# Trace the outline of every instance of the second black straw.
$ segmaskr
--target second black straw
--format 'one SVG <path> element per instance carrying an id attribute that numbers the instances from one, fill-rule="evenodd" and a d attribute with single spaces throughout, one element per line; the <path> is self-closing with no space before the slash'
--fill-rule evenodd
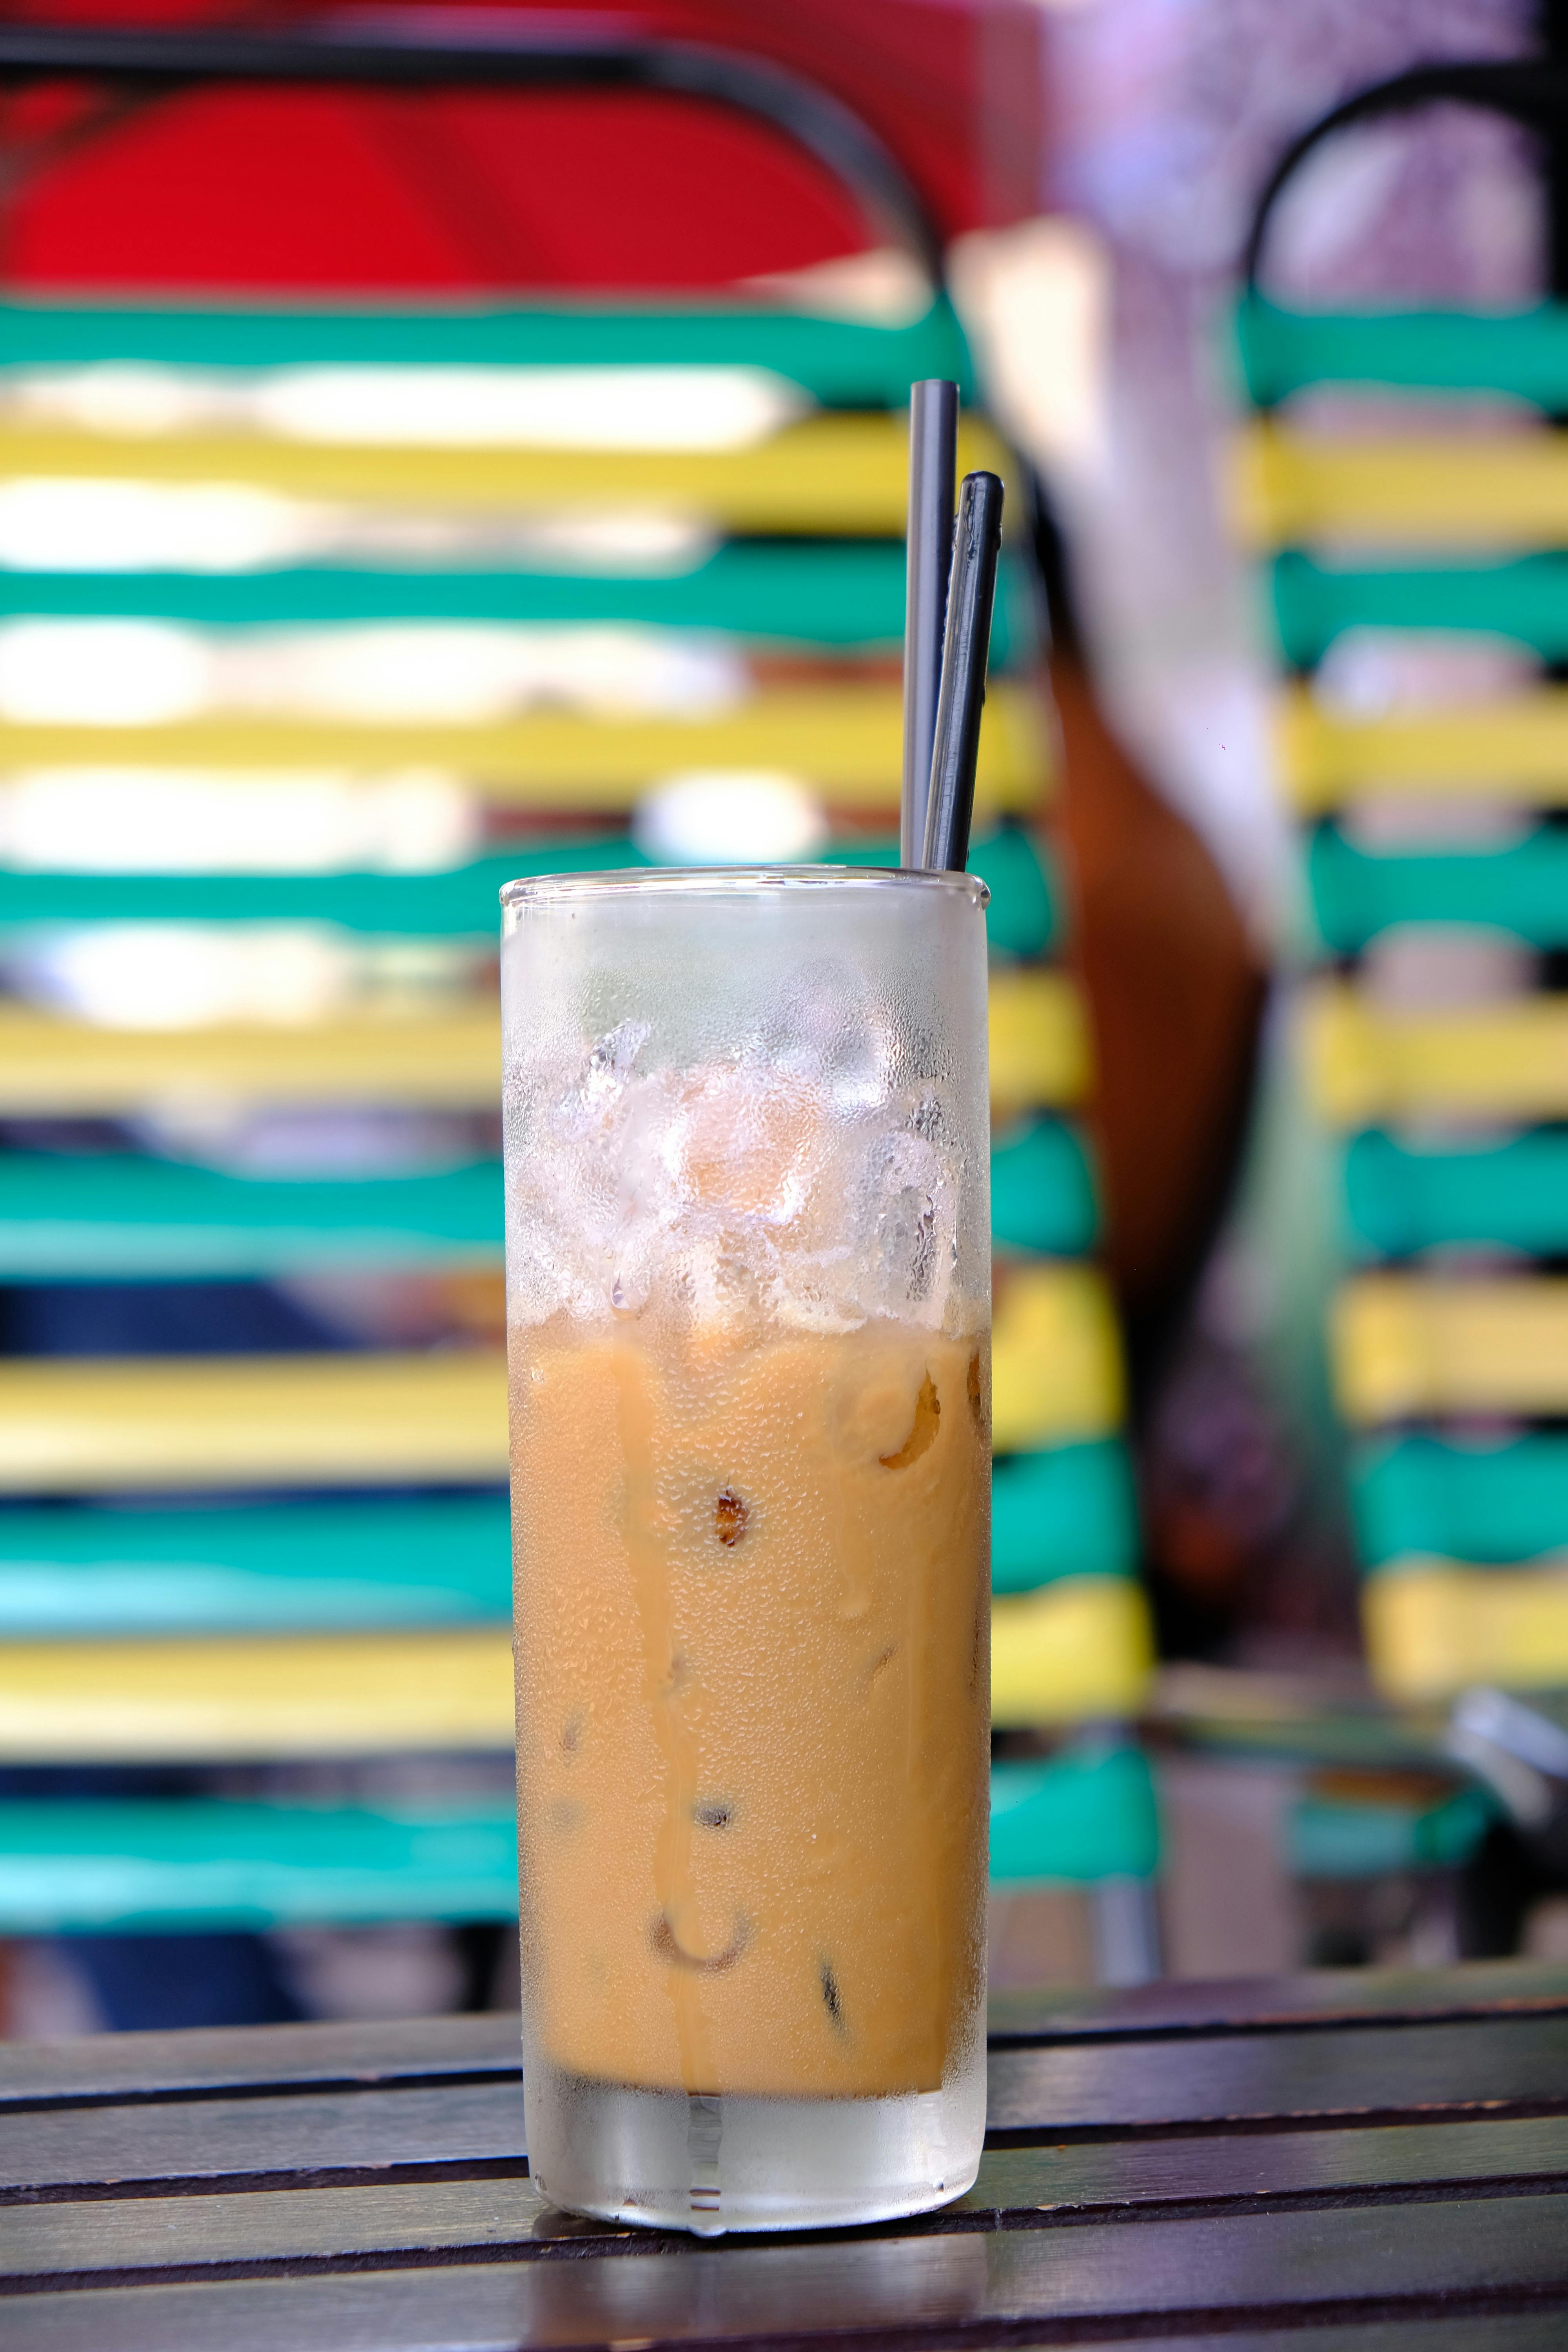
<path id="1" fill-rule="evenodd" d="M 902 775 L 900 863 L 907 869 L 922 864 L 932 751 L 935 737 L 952 533 L 959 402 L 958 385 L 947 380 L 932 379 L 914 383 L 910 392 Z"/>

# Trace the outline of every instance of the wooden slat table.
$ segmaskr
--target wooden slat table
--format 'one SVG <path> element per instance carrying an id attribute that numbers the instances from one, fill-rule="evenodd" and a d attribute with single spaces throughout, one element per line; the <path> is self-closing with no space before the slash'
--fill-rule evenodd
<path id="1" fill-rule="evenodd" d="M 118 2037 L 0 2050 L 0 2345 L 21 2352 L 496 2352 L 513 2347 L 804 2346 L 817 2339 L 869 2352 L 952 2352 L 958 2347 L 1163 2344 L 1190 2352 L 1561 2352 L 1568 2343 L 1568 1970 L 1507 1963 L 1420 1976 L 1348 1972 L 1271 1982 L 1163 1986 L 1131 1994 L 1002 1999 L 993 2006 L 991 2135 L 975 2190 L 939 2216 L 849 2235 L 696 2242 L 571 2221 L 545 2209 L 527 2177 L 515 2028 L 506 2017 Z"/>

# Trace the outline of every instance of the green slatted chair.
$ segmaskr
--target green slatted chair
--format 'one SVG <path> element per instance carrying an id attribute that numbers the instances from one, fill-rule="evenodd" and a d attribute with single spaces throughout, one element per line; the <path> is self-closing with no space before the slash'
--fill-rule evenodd
<path id="1" fill-rule="evenodd" d="M 1568 407 L 1568 309 L 1554 301 L 1513 313 L 1292 311 L 1258 292 L 1256 269 L 1274 199 L 1299 162 L 1342 122 L 1447 98 L 1520 115 L 1528 78 L 1487 67 L 1435 68 L 1361 94 L 1306 135 L 1281 163 L 1256 220 L 1238 328 L 1246 384 L 1259 413 L 1242 450 L 1241 506 L 1253 542 L 1268 559 L 1269 606 L 1284 661 L 1296 675 L 1281 712 L 1284 782 L 1306 829 L 1307 880 L 1321 950 L 1342 967 L 1307 1012 L 1308 1070 L 1321 1111 L 1342 1135 L 1340 1181 L 1352 1274 L 1334 1311 L 1338 1400 L 1355 1431 L 1353 1475 L 1369 1653 L 1384 1688 L 1399 1701 L 1441 1701 L 1473 1679 L 1525 1685 L 1568 1681 L 1568 1446 L 1552 1425 L 1568 1414 L 1555 1262 L 1568 1241 L 1568 1096 L 1564 1002 L 1552 987 L 1463 1011 L 1380 1002 L 1364 982 L 1365 957 L 1402 937 L 1462 938 L 1553 954 L 1568 944 L 1568 860 L 1556 820 L 1568 767 L 1568 703 L 1543 673 L 1568 655 L 1568 444 L 1555 423 Z M 1434 643 L 1456 635 L 1511 650 L 1521 682 L 1483 705 L 1359 715 L 1331 707 L 1318 685 L 1319 667 L 1358 630 Z M 1294 411 L 1295 396 L 1327 384 L 1421 392 L 1431 421 L 1418 432 L 1335 434 Z M 1537 424 L 1498 435 L 1448 429 L 1446 402 L 1496 394 L 1541 411 Z"/>
<path id="2" fill-rule="evenodd" d="M 104 1929 L 256 1928 L 293 1925 L 379 1923 L 391 1918 L 509 1922 L 517 1916 L 516 1832 L 510 1802 L 312 1807 L 216 1799 L 140 1800 L 106 1803 L 85 1801 L 12 1801 L 0 1810 L 0 1924 L 10 1933 Z M 1037 1879 L 1043 1854 L 1059 1883 L 1142 1885 L 1158 1863 L 1158 1822 L 1147 1765 L 1135 1749 L 1113 1749 L 1053 1765 L 998 1764 L 993 1785 L 993 1874 L 1000 1885 Z"/>
<path id="3" fill-rule="evenodd" d="M 326 647 L 372 628 L 631 629 L 667 647 L 720 645 L 749 686 L 712 717 L 526 711 L 500 722 L 389 724 L 223 707 L 142 724 L 0 718 L 0 768 L 44 777 L 84 762 L 184 772 L 215 793 L 232 781 L 425 763 L 455 771 L 511 840 L 448 869 L 124 873 L 0 865 L 0 932 L 15 950 L 97 922 L 311 927 L 337 940 L 489 951 L 503 878 L 647 862 L 626 827 L 642 792 L 671 767 L 788 766 L 813 788 L 833 824 L 833 859 L 895 862 L 905 463 L 900 411 L 914 376 L 973 374 L 956 318 L 942 298 L 910 325 L 877 328 L 754 306 L 295 310 L 17 304 L 0 307 L 0 386 L 119 361 L 222 381 L 232 402 L 300 371 L 405 367 L 759 370 L 788 389 L 784 418 L 754 447 L 664 456 L 331 446 L 214 426 L 136 437 L 71 420 L 0 418 L 0 545 L 7 483 L 111 478 L 183 493 L 218 478 L 279 502 L 335 501 L 342 543 L 309 555 L 190 570 L 173 555 L 119 570 L 0 568 L 0 624 L 160 624 L 213 659 L 289 636 Z M 510 1739 L 505 1458 L 500 1365 L 470 1351 L 452 1356 L 0 1368 L 0 1764 L 502 1750 Z M 1060 885 L 1035 829 L 1049 779 L 1028 568 L 1010 552 L 1004 566 L 973 866 L 991 885 L 998 1420 L 994 1556 L 999 1720 L 1051 1736 L 1134 1712 L 1151 1663 L 1113 1323 L 1096 1272 L 1097 1185 L 1077 1115 L 1089 1076 L 1082 1016 L 1061 965 Z M 0 1802 L 0 1932 L 400 1917 L 503 1918 L 516 1908 L 509 1809 L 325 1810 L 278 1802 Z M 483 1158 L 434 1172 L 259 1177 L 121 1150 L 92 1157 L 17 1148 L 0 1156 L 0 1277 L 11 1283 L 270 1276 L 348 1268 L 500 1275 L 500 1168 Z M 174 1091 L 271 1102 L 494 1104 L 498 1067 L 491 1000 L 485 993 L 335 1028 L 135 1038 L 0 1008 L 0 1116 L 118 1116 Z M 1104 1887 L 1143 1934 L 1159 1839 L 1146 1766 L 1132 1748 L 1063 1749 L 998 1769 L 998 1875 Z M 698 527 L 651 544 L 571 541 L 611 499 L 679 507 Z M 413 509 L 457 520 L 458 556 L 409 550 L 386 520 Z M 187 1488 L 179 1507 L 126 1500 L 134 1484 Z M 361 1486 L 445 1484 L 448 1492 L 365 1497 Z M 971 424 L 968 461 L 1010 462 Z"/>

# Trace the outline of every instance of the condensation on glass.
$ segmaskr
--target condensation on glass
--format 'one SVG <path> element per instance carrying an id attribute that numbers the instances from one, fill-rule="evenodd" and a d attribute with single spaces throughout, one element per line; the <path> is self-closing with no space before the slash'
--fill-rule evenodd
<path id="1" fill-rule="evenodd" d="M 704 2232 L 847 2223 L 928 2209 L 973 2182 L 984 2130 L 984 1928 L 987 1824 L 990 1286 L 984 887 L 969 877 L 800 868 L 584 877 L 509 887 L 502 967 L 525 2098 L 530 2168 L 544 2194 L 570 2210 Z"/>

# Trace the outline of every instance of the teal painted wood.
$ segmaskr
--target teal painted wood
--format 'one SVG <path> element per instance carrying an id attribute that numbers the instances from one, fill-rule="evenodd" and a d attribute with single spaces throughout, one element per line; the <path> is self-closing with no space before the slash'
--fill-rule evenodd
<path id="1" fill-rule="evenodd" d="M 995 1593 L 1024 1593 L 1074 1575 L 1129 1576 L 1136 1572 L 1140 1551 L 1136 1506 L 1131 1466 L 1121 1439 L 1106 1439 L 1001 1458 L 994 1465 L 993 1489 L 992 1581 Z"/>
<path id="2" fill-rule="evenodd" d="M 1505 931 L 1539 947 L 1554 948 L 1568 944 L 1568 832 L 1542 824 L 1515 842 L 1426 853 L 1364 850 L 1331 824 L 1317 828 L 1308 846 L 1308 877 L 1314 917 L 1324 943 L 1338 954 L 1354 952 L 1386 929 L 1400 924 L 1471 925 Z"/>
<path id="3" fill-rule="evenodd" d="M 1296 1801 L 1286 1813 L 1286 1858 L 1291 1874 L 1303 1879 L 1363 1879 L 1459 1868 L 1470 1859 L 1497 1817 L 1498 1809 L 1479 1789 L 1464 1787 L 1433 1803 L 1352 1802 L 1310 1795 Z"/>
<path id="4" fill-rule="evenodd" d="M 397 1920 L 511 1921 L 518 1912 L 514 1809 L 505 1799 L 455 1808 L 323 1807 L 192 1798 L 176 1800 L 0 1800 L 0 1935 L 362 1925 Z M 1159 1829 L 1149 1768 L 1135 1749 L 994 1767 L 993 1777 L 993 1875 L 1000 1879 L 1086 1883 L 1114 1875 L 1149 1876 L 1158 1865 Z"/>
<path id="5" fill-rule="evenodd" d="M 1361 1253 L 1396 1257 L 1450 1244 L 1500 1244 L 1545 1257 L 1568 1255 L 1568 1130 L 1547 1128 L 1474 1149 L 1412 1146 L 1377 1130 L 1354 1137 L 1343 1152 L 1342 1196 L 1350 1241 Z"/>
<path id="6" fill-rule="evenodd" d="M 84 1505 L 0 1507 L 0 1639 L 92 1638 L 187 1633 L 303 1632 L 504 1621 L 511 1609 L 509 1512 L 505 1494 L 479 1492 L 395 1500 L 374 1497 L 142 1509 Z M 1119 1444 L 1110 1441 L 999 1461 L 994 1476 L 994 1585 L 1001 1592 L 1028 1591 L 1068 1575 L 1131 1574 L 1138 1556 L 1131 1475 Z"/>
<path id="7" fill-rule="evenodd" d="M 0 570 L 0 618 L 153 619 L 219 632 L 373 625 L 622 625 L 706 632 L 817 653 L 891 651 L 902 642 L 905 555 L 900 541 L 847 540 L 839 542 L 732 541 L 685 571 L 463 566 L 310 564 L 198 575 L 176 571 L 55 572 Z M 1008 561 L 1000 576 L 991 657 L 997 667 L 1031 658 L 1040 642 L 1040 629 L 1029 580 L 1021 563 Z"/>
<path id="8" fill-rule="evenodd" d="M 1063 1753 L 1047 1759 L 994 1762 L 992 1772 L 990 1870 L 994 1883 L 1092 1883 L 1113 1877 L 1148 1878 L 1158 1870 L 1161 1848 L 1160 1821 L 1152 1777 L 1142 1752 L 1131 1746 Z"/>
<path id="9" fill-rule="evenodd" d="M 503 1246 L 503 1193 L 500 1163 L 489 1160 L 432 1174 L 321 1180 L 245 1176 L 126 1153 L 80 1154 L 0 1152 L 0 1281 L 257 1279 L 320 1266 L 498 1265 Z M 996 1236 L 1001 1244 L 1064 1255 L 1083 1247 L 1092 1226 L 1092 1196 L 1081 1145 L 1069 1131 L 1044 1120 L 1005 1142 L 994 1158 Z"/>
<path id="10" fill-rule="evenodd" d="M 0 870 L 0 929 L 103 921 L 320 922 L 370 935 L 499 939 L 499 892 L 505 881 L 529 876 L 640 867 L 650 863 L 623 834 L 604 834 L 584 839 L 551 837 L 543 845 L 517 845 L 458 868 L 424 873 L 353 873 L 249 875 L 136 875 Z M 1006 827 L 975 842 L 969 866 L 993 890 L 987 932 L 994 949 L 1008 954 L 1038 955 L 1050 948 L 1058 930 L 1057 890 L 1046 854 L 1022 828 Z M 857 840 L 833 844 L 830 854 L 836 864 L 877 866 L 897 864 L 897 845 L 888 839 Z"/>
<path id="11" fill-rule="evenodd" d="M 496 1264 L 501 1251 L 503 1195 L 500 1163 L 487 1160 L 440 1173 L 321 1180 L 248 1177 L 124 1153 L 85 1155 L 0 1153 L 0 1279 L 257 1277 L 320 1265 Z"/>
<path id="12" fill-rule="evenodd" d="M 502 1493 L 460 1493 L 396 1501 L 338 1497 L 236 1507 L 195 1505 L 186 1508 L 0 1507 L 0 1639 L 90 1638 L 187 1633 L 298 1632 L 505 1620 L 510 1612 L 510 1513 Z"/>
<path id="13" fill-rule="evenodd" d="M 1362 1558 L 1374 1570 L 1389 1560 L 1414 1554 L 1439 1556 L 1476 1564 L 1512 1565 L 1568 1549 L 1568 1434 L 1541 1432 L 1497 1443 L 1458 1444 L 1423 1433 L 1363 1445 L 1352 1454 L 1352 1503 Z"/>
<path id="14" fill-rule="evenodd" d="M 996 1139 L 991 1153 L 992 1234 L 996 1244 L 1056 1255 L 1079 1255 L 1092 1247 L 1099 1230 L 1099 1207 L 1094 1173 L 1084 1140 L 1075 1129 L 1059 1120 L 1037 1118 Z"/>
<path id="15" fill-rule="evenodd" d="M 857 408 L 903 404 L 913 380 L 937 374 L 958 380 L 966 401 L 974 398 L 973 372 L 961 328 L 949 303 L 942 299 L 918 320 L 893 327 L 802 315 L 779 307 L 718 302 L 676 306 L 574 302 L 524 309 L 458 302 L 412 306 L 248 305 L 246 309 L 20 302 L 0 305 L 0 369 L 55 368 L 131 362 L 223 371 L 316 365 L 571 366 L 745 366 L 770 370 L 799 385 L 824 405 Z"/>
<path id="16" fill-rule="evenodd" d="M 0 870 L 0 929 L 86 924 L 100 921 L 325 923 L 363 934 L 500 940 L 500 888 L 511 878 L 536 874 L 581 872 L 643 866 L 648 862 L 624 836 L 604 835 L 581 841 L 551 839 L 547 846 L 519 846 L 459 867 L 421 873 L 226 874 L 142 875 Z"/>
<path id="17" fill-rule="evenodd" d="M 1246 387 L 1256 404 L 1267 407 L 1306 387 L 1321 383 L 1372 383 L 1398 387 L 1509 393 L 1555 412 L 1568 406 L 1568 304 L 1544 303 L 1519 311 L 1481 313 L 1444 310 L 1354 312 L 1296 312 L 1252 294 L 1237 308 L 1237 332 Z"/>
<path id="18" fill-rule="evenodd" d="M 18 1934 L 258 1928 L 305 1924 L 348 1926 L 395 1920 L 508 1921 L 518 1915 L 514 1811 L 507 1800 L 457 1810 L 310 1807 L 195 1799 L 176 1801 L 0 1801 L 0 1932 Z"/>
<path id="19" fill-rule="evenodd" d="M 1277 556 L 1270 572 L 1270 599 L 1275 627 L 1286 662 L 1302 669 L 1318 662 L 1339 635 L 1352 628 L 1488 634 L 1520 642 L 1553 664 L 1568 658 L 1568 555 L 1544 551 L 1504 563 L 1394 569 L 1368 569 L 1323 565 L 1297 551 Z"/>
<path id="20" fill-rule="evenodd" d="M 1005 825 L 972 843 L 968 870 L 985 883 L 992 895 L 986 916 L 988 943 L 993 952 L 1034 958 L 1058 945 L 1064 925 L 1058 879 L 1049 855 L 1036 835 L 1020 825 Z M 891 844 L 877 845 L 863 856 L 835 844 L 832 856 L 851 863 L 896 864 Z"/>

